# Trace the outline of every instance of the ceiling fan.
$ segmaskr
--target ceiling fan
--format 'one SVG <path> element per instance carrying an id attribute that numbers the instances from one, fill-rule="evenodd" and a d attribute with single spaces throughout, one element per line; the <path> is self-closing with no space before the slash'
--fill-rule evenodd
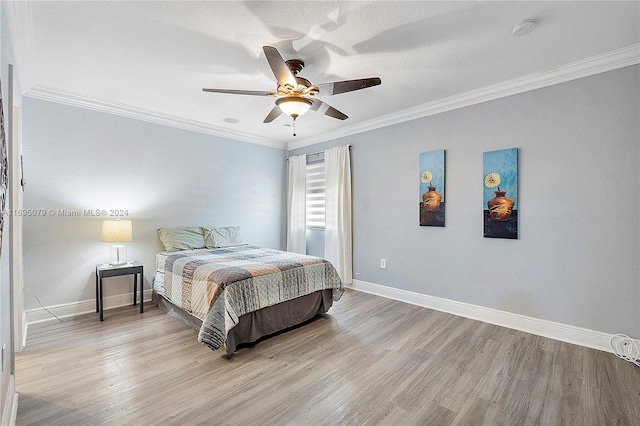
<path id="1" fill-rule="evenodd" d="M 260 96 L 268 96 L 276 98 L 274 107 L 262 122 L 270 123 L 284 112 L 294 119 L 294 137 L 295 135 L 295 119 L 310 110 L 344 121 L 348 116 L 317 98 L 318 95 L 333 95 L 363 89 L 381 84 L 381 79 L 376 77 L 370 78 L 332 82 L 313 85 L 307 80 L 297 75 L 304 67 L 304 61 L 297 59 L 284 60 L 276 48 L 271 46 L 263 46 L 264 53 L 277 81 L 277 88 L 276 92 L 266 91 L 236 90 L 202 88 L 206 92 Z"/>

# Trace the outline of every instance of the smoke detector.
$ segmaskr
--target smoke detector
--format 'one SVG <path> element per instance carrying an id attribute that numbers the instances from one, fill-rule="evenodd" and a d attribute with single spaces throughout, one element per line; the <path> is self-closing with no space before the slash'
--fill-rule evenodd
<path id="1" fill-rule="evenodd" d="M 535 28 L 535 21 L 531 20 L 524 20 L 519 23 L 515 25 L 512 32 L 514 36 L 522 36 L 528 34 L 534 30 Z"/>

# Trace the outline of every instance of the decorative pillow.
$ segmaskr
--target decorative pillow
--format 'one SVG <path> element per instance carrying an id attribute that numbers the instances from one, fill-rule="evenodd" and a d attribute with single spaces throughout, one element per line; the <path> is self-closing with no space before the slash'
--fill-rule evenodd
<path id="1" fill-rule="evenodd" d="M 194 249 L 205 248 L 206 246 L 204 236 L 203 228 L 198 226 L 194 226 L 190 227 L 166 228 L 161 228 L 157 231 L 160 239 L 165 247 L 165 251 L 174 251 Z"/>
<path id="2" fill-rule="evenodd" d="M 247 243 L 238 226 L 205 228 L 205 243 L 207 248 L 217 248 L 233 246 L 242 245 Z"/>

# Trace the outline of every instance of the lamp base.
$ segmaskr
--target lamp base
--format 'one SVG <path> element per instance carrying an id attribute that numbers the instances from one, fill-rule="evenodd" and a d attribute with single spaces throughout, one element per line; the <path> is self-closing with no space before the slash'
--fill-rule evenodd
<path id="1" fill-rule="evenodd" d="M 126 255 L 126 247 L 122 244 L 116 244 L 111 246 L 110 255 L 110 260 L 109 264 L 113 266 L 127 264 Z"/>

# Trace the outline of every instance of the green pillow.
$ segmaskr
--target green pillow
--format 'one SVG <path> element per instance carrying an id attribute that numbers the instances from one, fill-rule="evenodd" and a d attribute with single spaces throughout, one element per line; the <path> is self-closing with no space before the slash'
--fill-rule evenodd
<path id="1" fill-rule="evenodd" d="M 206 248 L 204 237 L 204 228 L 197 226 L 192 226 L 190 227 L 166 228 L 161 228 L 157 231 L 160 239 L 165 247 L 165 251 L 174 251 Z"/>
<path id="2" fill-rule="evenodd" d="M 247 243 L 238 226 L 231 226 L 227 227 L 205 228 L 205 243 L 207 248 L 217 248 L 241 245 L 247 244 Z"/>

